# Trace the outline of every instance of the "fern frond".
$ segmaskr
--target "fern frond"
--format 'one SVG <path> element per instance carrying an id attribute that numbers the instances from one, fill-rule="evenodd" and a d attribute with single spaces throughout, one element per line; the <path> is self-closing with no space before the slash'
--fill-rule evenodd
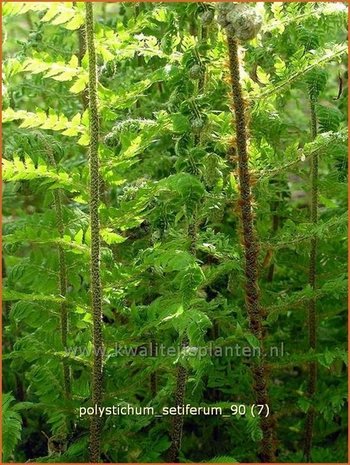
<path id="1" fill-rule="evenodd" d="M 239 463 L 236 459 L 230 456 L 217 456 L 212 459 L 204 462 L 209 463 L 213 463 L 217 464 L 226 463 Z"/>
<path id="2" fill-rule="evenodd" d="M 263 99 L 279 93 L 285 88 L 309 72 L 316 68 L 324 66 L 325 64 L 334 60 L 337 60 L 347 53 L 347 44 L 335 44 L 334 46 L 330 46 L 321 51 L 316 54 L 309 54 L 296 66 L 295 69 L 286 70 L 283 78 L 276 82 L 267 86 L 264 90 L 252 95 L 252 99 L 262 100 Z"/>
<path id="3" fill-rule="evenodd" d="M 3 180 L 7 182 L 30 181 L 41 180 L 42 184 L 47 184 L 47 181 L 54 183 L 49 187 L 58 189 L 62 188 L 71 192 L 77 192 L 77 189 L 84 190 L 81 186 L 77 185 L 77 180 L 75 176 L 73 180 L 68 173 L 62 171 L 58 172 L 53 168 L 49 168 L 41 159 L 37 167 L 28 155 L 23 162 L 17 155 L 14 155 L 13 160 L 3 160 Z"/>
<path id="4" fill-rule="evenodd" d="M 48 302 L 59 303 L 65 300 L 63 297 L 59 296 L 39 294 L 28 294 L 21 292 L 10 290 L 5 288 L 3 291 L 3 302 L 10 301 L 16 301 L 20 300 L 25 301 L 44 301 Z"/>
<path id="5" fill-rule="evenodd" d="M 22 421 L 21 416 L 17 412 L 13 410 L 11 405 L 15 399 L 11 393 L 4 393 L 2 400 L 2 438 L 3 458 L 3 462 L 10 462 L 11 458 L 16 446 L 21 438 L 22 425 Z"/>
<path id="6" fill-rule="evenodd" d="M 84 17 L 79 8 L 67 6 L 70 4 L 61 2 L 57 3 L 47 2 L 34 3 L 28 2 L 20 2 L 16 3 L 12 2 L 6 2 L 3 9 L 3 14 L 5 17 L 24 14 L 30 11 L 39 12 L 46 12 L 41 18 L 41 22 L 49 22 L 54 25 L 62 25 L 69 30 L 75 30 L 80 28 L 84 22 Z"/>
<path id="7" fill-rule="evenodd" d="M 85 125 L 81 114 L 76 114 L 70 121 L 64 114 L 57 114 L 52 110 L 48 110 L 48 113 L 41 110 L 35 112 L 28 112 L 24 110 L 15 110 L 8 108 L 3 111 L 3 123 L 6 123 L 17 120 L 23 120 L 19 128 L 37 128 L 59 132 L 68 137 L 80 136 L 78 143 L 81 145 L 88 145 L 89 138 L 86 125 Z"/>
<path id="8" fill-rule="evenodd" d="M 45 78 L 51 78 L 59 82 L 71 81 L 75 78 L 75 83 L 71 86 L 70 91 L 73 93 L 83 92 L 87 85 L 88 79 L 87 73 L 83 68 L 78 65 L 78 57 L 74 54 L 68 63 L 65 63 L 58 60 L 54 62 L 46 61 L 48 59 L 46 56 L 29 58 L 23 64 L 22 71 L 27 72 L 34 75 L 43 73 Z"/>

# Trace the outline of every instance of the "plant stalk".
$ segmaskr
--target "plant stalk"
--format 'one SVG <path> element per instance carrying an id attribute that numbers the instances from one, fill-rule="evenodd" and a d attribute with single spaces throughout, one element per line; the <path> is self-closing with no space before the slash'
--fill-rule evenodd
<path id="1" fill-rule="evenodd" d="M 230 72 L 236 131 L 239 179 L 240 185 L 240 203 L 241 220 L 243 231 L 243 242 L 245 261 L 245 295 L 250 331 L 259 340 L 261 352 L 263 353 L 263 343 L 265 335 L 263 328 L 264 313 L 260 303 L 258 280 L 258 243 L 254 228 L 250 173 L 248 164 L 247 133 L 247 127 L 243 94 L 240 79 L 238 48 L 237 39 L 227 35 Z M 255 400 L 257 404 L 269 405 L 268 384 L 268 375 L 267 368 L 261 356 L 257 363 L 251 367 L 254 384 Z M 262 435 L 260 457 L 262 462 L 275 462 L 274 420 L 271 415 L 266 418 L 261 416 L 261 423 Z"/>
<path id="2" fill-rule="evenodd" d="M 90 170 L 90 216 L 91 238 L 91 300 L 93 324 L 93 357 L 92 380 L 92 405 L 99 407 L 102 401 L 103 379 L 103 346 L 102 323 L 102 295 L 100 271 L 100 224 L 98 206 L 99 208 L 99 158 L 98 154 L 99 134 L 99 123 L 97 93 L 97 75 L 96 54 L 94 40 L 94 30 L 93 3 L 85 2 L 86 20 L 86 47 L 88 55 L 88 61 L 89 81 L 88 85 L 89 95 L 89 116 L 90 138 L 89 150 Z M 91 418 L 90 429 L 90 462 L 99 462 L 101 451 L 101 419 L 97 416 L 93 415 Z"/>
<path id="3" fill-rule="evenodd" d="M 167 456 L 168 462 L 175 463 L 179 462 L 179 454 L 180 452 L 184 420 L 182 415 L 175 415 L 172 422 L 171 439 L 171 445 L 168 451 L 168 455 Z M 177 369 L 177 379 L 175 397 L 175 406 L 179 406 L 183 405 L 185 396 L 186 389 L 187 375 L 188 375 L 187 370 L 184 366 L 179 365 Z M 190 239 L 190 253 L 196 257 L 196 250 L 195 246 L 197 233 L 196 221 L 194 217 L 188 226 L 188 235 Z M 198 92 L 200 93 L 204 90 L 205 82 L 205 73 L 203 72 L 198 83 Z M 196 146 L 200 144 L 200 135 L 194 135 L 194 145 Z M 182 342 L 182 346 L 185 347 L 189 343 L 187 336 L 185 336 Z M 200 39 L 202 40 L 205 33 L 202 32 Z M 206 34 L 204 39 L 206 41 Z"/>
<path id="4" fill-rule="evenodd" d="M 311 162 L 311 197 L 310 220 L 312 225 L 316 225 L 318 221 L 318 154 L 316 150 L 312 155 Z M 315 410 L 313 406 L 310 406 L 306 416 L 305 428 L 304 457 L 307 462 L 311 461 L 312 440 L 315 415 Z M 317 335 L 316 308 L 316 297 L 309 299 L 308 308 L 308 320 L 309 342 L 309 349 L 316 350 Z M 314 292 L 316 289 L 316 276 L 317 254 L 317 240 L 315 236 L 311 238 L 310 247 L 309 272 L 309 284 Z M 309 363 L 308 397 L 312 400 L 316 392 L 317 378 L 317 362 L 313 361 Z M 317 137 L 317 122 L 316 103 L 314 99 L 310 97 L 311 131 L 312 141 Z"/>
<path id="5" fill-rule="evenodd" d="M 62 297 L 66 298 L 68 284 L 67 277 L 67 272 L 66 257 L 64 249 L 62 245 L 58 245 L 59 275 L 59 292 Z M 63 300 L 60 305 L 60 333 L 63 350 L 66 350 L 68 346 L 69 322 L 67 303 Z M 56 189 L 53 191 L 54 201 L 54 205 L 57 229 L 61 239 L 64 235 L 64 225 L 62 205 L 62 189 Z M 71 371 L 67 360 L 62 360 L 63 372 L 63 376 L 65 399 L 71 399 Z M 51 146 L 40 133 L 38 135 L 45 147 L 47 156 L 50 164 L 53 168 L 57 169 L 57 163 Z"/>
<path id="6" fill-rule="evenodd" d="M 172 418 L 171 439 L 171 444 L 167 456 L 168 463 L 178 463 L 181 446 L 184 419 L 183 415 L 177 414 Z M 175 407 L 182 406 L 184 403 L 188 371 L 183 365 L 179 364 L 177 368 L 176 379 L 175 402 Z M 194 257 L 196 254 L 195 244 L 197 233 L 195 218 L 188 225 L 188 235 L 190 239 L 190 246 L 189 251 Z M 188 336 L 185 334 L 182 341 L 182 347 L 188 346 L 189 342 Z"/>
<path id="7" fill-rule="evenodd" d="M 59 281 L 60 295 L 66 298 L 67 290 L 67 271 L 65 251 L 61 245 L 58 246 L 59 266 Z M 61 317 L 61 340 L 64 350 L 66 350 L 68 346 L 68 338 L 69 326 L 67 304 L 64 300 L 60 303 L 61 311 L 60 310 Z M 56 220 L 59 234 L 62 239 L 64 235 L 64 230 L 62 206 L 62 193 L 58 190 L 54 190 L 54 204 L 56 212 Z M 71 374 L 69 365 L 67 360 L 63 360 L 63 372 L 65 396 L 68 400 L 71 396 Z"/>
<path id="8" fill-rule="evenodd" d="M 181 446 L 182 435 L 183 429 L 183 415 L 175 415 L 172 422 L 171 439 L 171 444 L 167 456 L 167 461 L 170 463 L 179 463 L 179 454 Z M 177 368 L 177 377 L 175 396 L 175 406 L 177 407 L 183 405 L 184 403 L 185 394 L 187 378 L 187 370 L 184 366 L 180 365 Z M 183 345 L 189 342 L 187 339 L 183 341 Z"/>

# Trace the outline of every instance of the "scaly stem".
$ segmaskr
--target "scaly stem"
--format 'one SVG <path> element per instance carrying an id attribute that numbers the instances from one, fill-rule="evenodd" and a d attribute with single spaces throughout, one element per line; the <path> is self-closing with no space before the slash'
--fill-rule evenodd
<path id="1" fill-rule="evenodd" d="M 240 199 L 241 219 L 243 231 L 243 243 L 245 259 L 245 295 L 250 331 L 259 340 L 262 354 L 264 337 L 263 324 L 264 315 L 260 303 L 258 283 L 258 244 L 254 228 L 253 219 L 250 175 L 248 163 L 247 136 L 247 128 L 243 94 L 240 79 L 238 48 L 237 39 L 227 35 L 231 81 L 235 119 L 240 189 Z M 254 382 L 255 400 L 256 404 L 269 404 L 268 387 L 268 373 L 262 356 L 252 367 L 252 374 Z M 266 418 L 261 416 L 262 439 L 260 457 L 263 462 L 273 462 L 275 458 L 274 429 L 274 423 L 271 415 Z"/>
<path id="2" fill-rule="evenodd" d="M 171 434 L 171 444 L 167 456 L 167 461 L 171 463 L 178 463 L 181 446 L 184 419 L 182 415 L 178 414 L 173 416 Z M 178 407 L 183 405 L 186 391 L 187 375 L 188 375 L 187 370 L 183 365 L 179 364 L 177 368 L 176 379 L 175 402 L 175 406 Z M 197 234 L 195 218 L 188 225 L 188 235 L 190 239 L 190 246 L 189 250 L 192 255 L 196 256 L 195 242 Z M 187 335 L 185 335 L 182 341 L 182 347 L 188 346 L 189 342 Z"/>
<path id="3" fill-rule="evenodd" d="M 168 463 L 179 463 L 179 454 L 181 446 L 182 435 L 183 427 L 183 416 L 178 414 L 173 417 L 171 435 L 171 445 L 168 451 L 167 458 Z M 184 405 L 185 391 L 187 379 L 187 370 L 184 366 L 180 365 L 177 368 L 177 378 L 175 396 L 175 407 Z M 189 344 L 187 339 L 183 341 L 183 345 Z"/>
<path id="4" fill-rule="evenodd" d="M 103 348 L 102 325 L 102 294 L 100 272 L 100 228 L 99 213 L 98 209 L 99 205 L 99 158 L 98 154 L 99 128 L 97 93 L 97 78 L 96 55 L 94 40 L 94 31 L 93 4 L 89 2 L 85 3 L 86 17 L 86 47 L 88 54 L 89 88 L 89 116 L 90 138 L 89 152 L 90 166 L 90 216 L 91 238 L 91 297 L 93 324 L 93 357 L 92 380 L 92 400 L 93 406 L 100 406 L 102 399 L 103 367 Z M 93 415 L 91 418 L 90 431 L 90 462 L 100 462 L 101 436 L 101 419 L 97 416 Z"/>
<path id="5" fill-rule="evenodd" d="M 311 159 L 311 197 L 310 220 L 313 225 L 316 225 L 318 220 L 318 153 L 314 152 Z M 307 413 L 305 427 L 304 457 L 307 462 L 311 462 L 311 456 L 313 429 L 315 414 L 314 406 L 310 406 Z M 308 309 L 309 348 L 315 351 L 317 338 L 316 331 L 316 298 L 309 299 Z M 309 283 L 312 289 L 316 291 L 316 275 L 317 253 L 317 241 L 315 236 L 311 238 L 310 249 L 309 272 Z M 309 363 L 308 397 L 312 400 L 316 392 L 317 376 L 317 362 L 314 361 Z M 317 117 L 315 104 L 315 100 L 310 97 L 311 129 L 312 141 L 317 137 Z"/>

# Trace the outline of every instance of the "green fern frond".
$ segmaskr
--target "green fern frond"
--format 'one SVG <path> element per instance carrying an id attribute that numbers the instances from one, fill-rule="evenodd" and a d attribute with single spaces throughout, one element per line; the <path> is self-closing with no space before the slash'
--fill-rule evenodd
<path id="1" fill-rule="evenodd" d="M 39 56 L 27 59 L 23 64 L 22 70 L 34 75 L 43 73 L 45 78 L 50 78 L 62 82 L 75 80 L 75 83 L 71 86 L 70 91 L 73 93 L 83 92 L 86 87 L 88 79 L 87 73 L 83 68 L 78 65 L 78 59 L 76 55 L 73 55 L 68 63 L 65 63 L 60 61 L 50 62 L 45 60 L 46 56 L 42 57 Z"/>
<path id="2" fill-rule="evenodd" d="M 239 463 L 236 459 L 230 456 L 217 456 L 207 461 L 204 462 L 209 463 L 214 463 L 218 464 L 223 463 Z"/>
<path id="3" fill-rule="evenodd" d="M 47 114 L 45 111 L 39 110 L 36 112 L 28 112 L 24 110 L 14 110 L 8 107 L 3 113 L 3 123 L 6 123 L 17 120 L 23 120 L 19 128 L 37 128 L 59 132 L 68 137 L 80 136 L 78 143 L 81 145 L 88 145 L 89 137 L 88 139 L 87 128 L 85 125 L 81 114 L 76 114 L 70 121 L 64 114 L 56 114 L 53 110 L 49 110 Z"/>
<path id="4" fill-rule="evenodd" d="M 47 184 L 48 180 L 51 184 L 50 188 L 63 188 L 68 191 L 75 192 L 79 189 L 79 185 L 77 185 L 76 178 L 73 180 L 68 173 L 62 171 L 58 172 L 54 168 L 49 168 L 43 160 L 39 160 L 37 167 L 29 156 L 25 157 L 24 162 L 19 156 L 14 155 L 12 160 L 3 159 L 3 170 L 4 174 L 3 177 L 4 181 L 9 182 L 28 181 L 41 180 L 42 184 Z"/>
<path id="5" fill-rule="evenodd" d="M 75 30 L 80 28 L 84 23 L 84 17 L 79 8 L 70 7 L 68 3 L 59 3 L 53 4 L 49 2 L 34 3 L 28 2 L 12 3 L 14 2 L 8 2 L 4 5 L 3 14 L 5 17 L 24 14 L 30 11 L 39 12 L 45 12 L 41 19 L 42 22 L 49 22 L 54 25 L 62 25 L 69 30 Z"/>
<path id="6" fill-rule="evenodd" d="M 17 412 L 12 409 L 12 404 L 15 399 L 11 393 L 4 393 L 2 401 L 2 438 L 3 458 L 3 462 L 11 462 L 11 457 L 17 445 L 21 438 L 22 426 L 22 418 Z"/>

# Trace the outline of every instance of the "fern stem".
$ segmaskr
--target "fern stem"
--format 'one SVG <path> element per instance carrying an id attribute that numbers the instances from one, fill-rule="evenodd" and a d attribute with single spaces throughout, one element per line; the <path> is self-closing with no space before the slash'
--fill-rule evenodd
<path id="1" fill-rule="evenodd" d="M 84 26 L 82 26 L 77 30 L 79 46 L 78 53 L 78 62 L 79 66 L 82 66 L 82 61 L 86 52 L 85 34 L 84 30 Z M 85 111 L 88 106 L 88 90 L 84 89 L 81 94 L 81 99 L 83 110 Z"/>
<path id="2" fill-rule="evenodd" d="M 271 209 L 273 213 L 272 216 L 272 234 L 274 237 L 278 230 L 280 222 L 280 218 L 277 212 L 278 207 L 279 205 L 279 201 L 273 201 L 271 205 Z M 269 264 L 267 276 L 266 278 L 267 282 L 271 283 L 273 280 L 275 268 L 275 265 L 273 261 Z"/>
<path id="3" fill-rule="evenodd" d="M 211 334 L 210 335 L 214 341 L 220 337 L 220 326 L 218 321 L 214 320 L 212 324 Z M 198 83 L 198 94 L 201 94 L 204 90 L 206 83 L 206 73 L 204 69 L 199 78 Z M 208 40 L 208 29 L 205 25 L 201 25 L 200 30 L 200 39 L 202 43 L 206 45 Z M 209 391 L 211 391 L 212 398 L 218 401 L 220 397 L 220 392 L 217 388 L 213 388 Z M 219 429 L 216 424 L 213 429 L 213 436 L 218 438 L 219 433 Z M 200 134 L 195 137 L 195 145 L 198 145 L 200 142 Z M 204 58 L 207 54 L 205 48 L 203 54 Z"/>
<path id="4" fill-rule="evenodd" d="M 198 91 L 200 94 L 203 90 L 205 86 L 205 82 L 206 76 L 205 72 L 202 72 L 199 79 L 198 84 Z M 207 43 L 207 38 L 208 32 L 206 27 L 202 25 L 200 29 L 200 38 L 202 43 L 205 44 Z"/>
<path id="5" fill-rule="evenodd" d="M 77 52 L 78 60 L 78 64 L 81 68 L 82 64 L 82 61 L 86 52 L 85 30 L 85 28 L 83 24 L 82 26 L 77 29 L 78 43 L 78 54 Z M 81 94 L 81 101 L 84 112 L 88 106 L 88 94 L 87 89 L 84 89 Z M 77 7 L 77 2 L 73 2 L 73 7 Z"/>
<path id="6" fill-rule="evenodd" d="M 3 308 L 2 315 L 2 319 L 3 317 L 2 323 L 4 327 L 7 322 L 7 321 L 9 314 L 9 308 L 10 310 L 9 302 L 5 301 L 2 304 L 2 310 Z M 2 255 L 2 264 L 1 269 L 2 283 L 4 283 L 4 279 L 6 279 L 7 275 L 5 257 L 4 259 L 4 255 Z"/>
<path id="7" fill-rule="evenodd" d="M 183 431 L 183 424 L 184 420 L 182 415 L 175 415 L 172 420 L 171 443 L 167 456 L 168 462 L 175 463 L 179 462 L 179 456 Z M 181 406 L 184 402 L 186 390 L 187 374 L 188 376 L 187 369 L 180 364 L 177 369 L 177 373 L 176 377 L 177 379 L 175 395 L 175 406 Z M 188 225 L 188 236 L 190 239 L 190 246 L 189 250 L 192 255 L 196 257 L 196 244 L 197 230 L 196 219 L 192 218 Z M 200 94 L 204 90 L 205 82 L 205 76 L 203 72 L 199 81 L 197 90 Z M 200 134 L 196 134 L 193 139 L 195 146 L 199 145 L 201 139 Z M 186 346 L 189 342 L 187 336 L 185 336 L 182 342 L 182 346 Z M 203 30 L 200 37 L 203 38 Z"/>
<path id="8" fill-rule="evenodd" d="M 98 152 L 99 130 L 97 93 L 97 77 L 96 54 L 94 40 L 94 29 L 93 4 L 89 2 L 85 3 L 86 19 L 86 47 L 88 54 L 89 88 L 89 109 L 90 143 L 89 148 L 90 170 L 90 215 L 91 237 L 91 298 L 93 322 L 93 357 L 92 380 L 92 404 L 99 406 L 102 400 L 103 366 L 103 347 L 102 324 L 102 294 L 100 272 L 100 237 L 99 232 L 100 226 L 99 213 L 98 209 L 99 205 L 99 161 Z M 101 419 L 97 416 L 93 415 L 91 418 L 90 431 L 90 462 L 100 462 L 101 436 Z"/>
<path id="9" fill-rule="evenodd" d="M 168 457 L 167 455 L 168 462 L 175 463 L 179 462 L 179 458 L 183 429 L 183 424 L 184 420 L 182 415 L 175 415 L 172 420 L 171 441 L 171 445 L 168 451 Z M 175 406 L 181 406 L 184 402 L 187 378 L 188 375 L 187 370 L 184 366 L 179 365 L 177 369 L 176 380 L 177 378 L 175 396 Z M 192 255 L 196 256 L 196 250 L 195 245 L 197 232 L 196 227 L 196 221 L 193 217 L 188 226 L 188 236 L 190 239 L 190 246 L 189 250 Z M 203 92 L 205 80 L 203 76 L 198 83 L 198 92 Z M 194 135 L 194 146 L 200 144 L 200 134 Z M 186 335 L 182 341 L 182 346 L 188 345 L 188 339 Z M 194 26 L 194 36 L 196 33 L 196 29 Z"/>
<path id="10" fill-rule="evenodd" d="M 60 295 L 66 296 L 67 292 L 67 271 L 65 251 L 61 245 L 58 246 L 59 266 L 59 277 Z M 66 302 L 62 301 L 60 305 L 61 307 L 61 339 L 62 345 L 65 350 L 68 346 L 68 335 L 69 329 L 68 312 Z M 62 193 L 58 190 L 54 192 L 54 201 L 56 213 L 56 219 L 60 237 L 63 238 L 64 233 L 64 229 L 62 209 Z M 70 368 L 67 360 L 62 361 L 63 366 L 64 388 L 66 398 L 71 398 L 71 377 Z"/>
<path id="11" fill-rule="evenodd" d="M 240 79 L 238 48 L 238 43 L 236 39 L 227 35 L 231 81 L 236 130 L 239 178 L 240 184 L 240 201 L 241 219 L 243 230 L 243 243 L 245 259 L 245 295 L 250 331 L 260 342 L 262 348 L 264 338 L 263 323 L 264 317 L 260 302 L 258 283 L 258 244 L 254 228 L 253 219 L 250 174 L 248 165 L 247 134 L 247 127 L 243 94 Z M 268 374 L 263 359 L 259 358 L 258 362 L 252 367 L 252 374 L 254 382 L 255 399 L 257 404 L 269 404 L 268 387 Z M 262 436 L 260 457 L 263 462 L 274 462 L 275 458 L 274 427 L 273 417 L 261 418 Z"/>
<path id="12" fill-rule="evenodd" d="M 171 435 L 171 445 L 168 452 L 168 462 L 175 463 L 179 462 L 179 455 L 181 447 L 183 428 L 183 424 L 184 420 L 182 415 L 178 414 L 173 417 Z M 188 374 L 187 369 L 182 365 L 177 366 L 175 398 L 175 407 L 182 406 L 184 402 L 186 391 L 186 386 Z M 192 255 L 196 257 L 196 239 L 197 235 L 196 216 L 195 214 L 188 225 L 188 232 L 187 232 L 190 242 L 189 250 Z M 189 342 L 188 336 L 186 334 L 182 341 L 182 347 L 188 346 Z"/>
<path id="13" fill-rule="evenodd" d="M 172 418 L 171 435 L 171 444 L 167 456 L 167 461 L 171 463 L 178 463 L 183 431 L 183 424 L 184 422 L 183 415 L 177 414 Z M 179 364 L 177 368 L 176 377 L 175 400 L 175 406 L 178 407 L 184 404 L 186 389 L 187 378 L 188 374 L 187 370 L 183 365 Z M 196 232 L 196 222 L 192 219 L 188 225 L 188 235 L 190 239 L 190 245 L 189 250 L 191 254 L 195 256 L 196 252 L 195 248 Z M 182 342 L 182 347 L 188 346 L 189 342 L 187 335 L 184 335 Z"/>
<path id="14" fill-rule="evenodd" d="M 167 461 L 170 463 L 179 463 L 179 454 L 181 446 L 182 435 L 183 429 L 183 415 L 175 415 L 172 421 L 171 440 L 171 444 L 167 456 Z M 187 379 L 187 370 L 184 366 L 180 365 L 177 368 L 175 399 L 175 406 L 177 407 L 183 405 L 185 396 L 185 391 Z M 183 341 L 183 345 L 187 345 L 185 344 L 188 343 L 187 339 Z"/>
<path id="15" fill-rule="evenodd" d="M 317 151 L 313 153 L 311 160 L 311 197 L 310 220 L 312 225 L 316 225 L 318 220 L 318 154 Z M 313 427 L 316 413 L 314 407 L 310 406 L 307 412 L 305 426 L 304 457 L 308 463 L 311 461 L 312 440 L 313 432 Z M 308 307 L 308 320 L 309 342 L 309 349 L 316 350 L 317 335 L 316 310 L 316 298 L 314 297 L 309 300 Z M 315 236 L 311 238 L 310 247 L 309 272 L 309 284 L 314 292 L 316 290 L 316 276 L 317 254 L 317 240 Z M 317 362 L 312 360 L 309 365 L 308 397 L 312 400 L 316 392 L 317 378 Z M 317 137 L 317 122 L 316 103 L 314 99 L 310 97 L 311 133 L 312 141 Z"/>
<path id="16" fill-rule="evenodd" d="M 158 380 L 157 371 L 153 371 L 150 376 L 150 386 L 151 394 L 153 398 L 157 395 L 158 385 Z M 152 357 L 155 357 L 156 355 L 156 340 L 153 338 L 152 337 L 151 344 L 151 353 Z"/>
<path id="17" fill-rule="evenodd" d="M 64 249 L 62 245 L 58 245 L 59 275 L 59 292 L 61 296 L 65 297 L 67 293 L 67 272 L 66 257 Z M 67 305 L 65 301 L 62 301 L 60 305 L 60 333 L 62 346 L 65 351 L 67 349 L 68 345 L 69 322 Z M 57 229 L 61 239 L 64 235 L 64 225 L 62 205 L 62 189 L 57 189 L 53 191 L 55 212 Z M 64 392 L 67 399 L 71 398 L 71 373 L 68 361 L 64 359 L 62 362 L 63 370 Z M 57 165 L 53 151 L 50 145 L 40 133 L 39 137 L 45 147 L 46 152 L 50 165 L 57 169 Z"/>

